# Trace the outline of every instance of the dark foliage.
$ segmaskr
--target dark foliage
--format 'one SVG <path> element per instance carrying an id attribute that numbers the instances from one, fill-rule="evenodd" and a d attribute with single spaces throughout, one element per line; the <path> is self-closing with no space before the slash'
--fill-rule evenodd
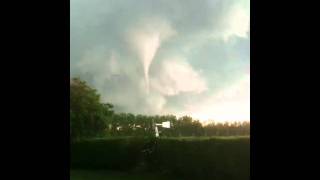
<path id="1" fill-rule="evenodd" d="M 94 169 L 101 169 L 124 170 L 129 171 L 139 167 L 142 163 L 145 167 L 144 170 L 180 177 L 187 179 L 208 179 L 231 180 L 245 180 L 249 179 L 250 167 L 250 138 L 230 138 L 226 139 L 220 138 L 209 138 L 205 139 L 197 138 L 188 138 L 190 139 L 176 138 L 153 139 L 143 138 L 113 138 L 109 139 L 91 140 L 73 143 L 71 147 L 71 168 Z"/>

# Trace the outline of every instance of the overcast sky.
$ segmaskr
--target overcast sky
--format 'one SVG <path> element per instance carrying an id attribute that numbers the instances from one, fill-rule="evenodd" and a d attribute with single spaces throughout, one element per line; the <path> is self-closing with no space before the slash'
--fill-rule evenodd
<path id="1" fill-rule="evenodd" d="M 80 77 L 98 90 L 101 95 L 102 101 L 114 104 L 116 112 L 130 112 L 136 114 L 160 114 L 189 115 L 204 121 L 208 119 L 218 121 L 237 121 L 250 120 L 250 20 L 250 0 L 71 0 L 71 22 L 70 26 L 71 48 L 70 64 L 71 70 L 71 77 Z"/>

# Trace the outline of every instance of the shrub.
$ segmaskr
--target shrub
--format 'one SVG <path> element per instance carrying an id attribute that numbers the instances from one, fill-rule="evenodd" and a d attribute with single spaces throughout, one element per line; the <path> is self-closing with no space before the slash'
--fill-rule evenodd
<path id="1" fill-rule="evenodd" d="M 160 171 L 164 173 L 174 174 L 185 179 L 206 179 L 229 180 L 248 180 L 250 176 L 250 141 L 248 138 L 230 139 L 206 139 L 200 140 L 196 138 L 192 139 L 159 139 L 157 143 L 157 147 L 150 164 L 153 168 L 152 171 Z"/>
<path id="2" fill-rule="evenodd" d="M 126 170 L 132 168 L 136 165 L 141 157 L 141 150 L 146 140 L 137 138 L 133 139 L 129 138 L 113 138 L 105 140 L 107 139 L 86 140 L 78 142 L 73 142 L 71 145 L 71 168 L 94 169 L 103 169 Z"/>
<path id="3" fill-rule="evenodd" d="M 129 170 L 135 168 L 144 161 L 149 171 L 171 175 L 175 175 L 184 179 L 205 179 L 228 180 L 246 180 L 250 179 L 250 138 L 229 138 L 225 139 L 221 138 L 188 138 L 184 139 L 174 138 L 160 138 L 155 141 L 145 138 L 113 138 L 115 139 L 93 140 L 73 143 L 71 147 L 71 167 L 91 169 L 106 169 Z M 150 153 L 141 153 L 149 144 Z M 154 142 L 155 144 L 149 143 Z"/>

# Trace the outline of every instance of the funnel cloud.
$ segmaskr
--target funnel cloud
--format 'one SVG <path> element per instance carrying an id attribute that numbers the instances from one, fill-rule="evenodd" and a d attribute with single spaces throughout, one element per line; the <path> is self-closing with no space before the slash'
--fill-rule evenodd
<path id="1" fill-rule="evenodd" d="M 130 40 L 132 47 L 136 51 L 141 62 L 143 66 L 144 75 L 147 93 L 149 93 L 149 68 L 156 54 L 158 49 L 163 41 L 174 34 L 174 32 L 171 28 L 165 21 L 157 19 L 148 19 L 150 20 L 145 20 L 134 26 L 132 31 L 128 35 L 128 39 Z"/>

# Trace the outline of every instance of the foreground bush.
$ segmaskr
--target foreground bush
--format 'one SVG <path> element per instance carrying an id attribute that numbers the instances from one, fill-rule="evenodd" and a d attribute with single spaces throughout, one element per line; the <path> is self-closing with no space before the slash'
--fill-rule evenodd
<path id="1" fill-rule="evenodd" d="M 226 180 L 248 180 L 250 172 L 250 138 L 234 138 L 222 139 L 220 138 L 212 139 L 207 138 L 203 139 L 195 138 L 179 139 L 175 138 L 165 139 L 158 139 L 154 145 L 150 144 L 150 139 L 142 138 L 119 138 L 115 139 L 95 140 L 73 143 L 71 147 L 71 167 L 90 169 L 106 169 L 129 170 L 135 168 L 144 162 L 147 170 L 165 174 L 175 175 L 184 179 L 203 179 Z M 148 145 L 153 148 L 151 153 L 141 153 Z"/>
<path id="2" fill-rule="evenodd" d="M 141 158 L 141 150 L 145 143 L 145 139 L 131 138 L 112 138 L 114 139 L 88 140 L 77 142 L 73 142 L 71 145 L 71 168 L 92 169 L 106 169 L 123 170 L 127 170 L 133 168 L 138 163 Z"/>
<path id="3" fill-rule="evenodd" d="M 186 179 L 204 179 L 227 180 L 248 180 L 250 175 L 250 141 L 248 138 L 222 139 L 205 139 L 201 140 L 194 138 L 196 139 L 159 139 L 157 143 L 157 147 L 153 155 L 152 161 L 150 163 L 153 171 L 161 171 L 165 173 L 173 174 Z"/>

